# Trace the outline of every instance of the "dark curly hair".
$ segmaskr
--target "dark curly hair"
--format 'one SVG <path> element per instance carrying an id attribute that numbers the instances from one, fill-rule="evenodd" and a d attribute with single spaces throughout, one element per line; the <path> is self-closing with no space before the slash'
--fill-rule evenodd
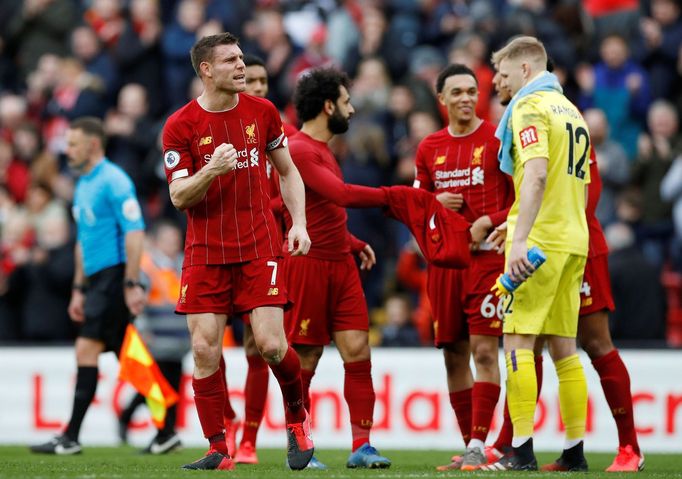
<path id="1" fill-rule="evenodd" d="M 464 65 L 460 64 L 450 64 L 440 72 L 437 78 L 436 85 L 436 89 L 437 93 L 442 93 L 443 88 L 447 79 L 452 76 L 459 75 L 468 75 L 472 76 L 478 86 L 478 80 L 475 74 L 471 69 Z"/>
<path id="2" fill-rule="evenodd" d="M 299 121 L 304 122 L 308 121 L 314 118 L 323 110 L 325 101 L 330 100 L 335 103 L 340 95 L 340 87 L 343 86 L 349 88 L 350 84 L 350 80 L 347 74 L 334 68 L 317 68 L 306 71 L 299 77 L 293 97 L 293 101 Z"/>

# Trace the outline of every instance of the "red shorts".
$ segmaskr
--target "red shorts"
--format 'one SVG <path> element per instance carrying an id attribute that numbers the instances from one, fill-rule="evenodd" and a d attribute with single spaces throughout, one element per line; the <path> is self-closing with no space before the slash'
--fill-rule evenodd
<path id="1" fill-rule="evenodd" d="M 602 254 L 593 257 L 589 257 L 586 264 L 583 280 L 580 290 L 580 297 L 581 301 L 580 306 L 579 316 L 585 316 L 603 310 L 612 311 L 615 309 L 613 300 L 609 273 L 608 268 L 608 254 Z"/>
<path id="2" fill-rule="evenodd" d="M 428 270 L 427 291 L 431 306 L 434 323 L 435 345 L 441 347 L 467 338 L 469 334 L 501 337 L 504 301 L 493 294 L 490 289 L 504 269 L 504 256 L 491 251 L 473 255 L 471 265 L 465 269 L 451 269 L 429 265 Z"/>
<path id="3" fill-rule="evenodd" d="M 257 307 L 268 306 L 283 306 L 287 304 L 288 299 L 284 275 L 281 270 L 283 259 L 275 257 L 266 257 L 243 263 L 219 265 L 198 265 L 185 267 L 182 272 L 180 297 L 175 311 L 182 314 L 197 313 L 236 314 L 248 313 Z"/>
<path id="4" fill-rule="evenodd" d="M 367 331 L 369 327 L 368 311 L 357 267 L 351 254 L 341 261 L 332 261 L 300 256 L 289 257 L 285 261 L 286 281 L 289 286 L 289 296 L 293 304 L 290 310 L 286 311 L 284 317 L 285 330 L 291 344 L 326 345 L 331 342 L 332 331 L 355 330 Z"/>

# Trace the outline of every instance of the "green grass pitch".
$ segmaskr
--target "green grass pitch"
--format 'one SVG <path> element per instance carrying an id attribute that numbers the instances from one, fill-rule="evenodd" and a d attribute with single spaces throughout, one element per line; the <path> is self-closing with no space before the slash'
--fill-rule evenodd
<path id="1" fill-rule="evenodd" d="M 568 473 L 525 473 L 455 472 L 442 473 L 434 470 L 434 466 L 448 462 L 449 454 L 443 451 L 392 450 L 381 451 L 394 462 L 390 469 L 378 470 L 349 470 L 344 466 L 348 451 L 336 450 L 321 450 L 316 456 L 330 467 L 328 471 L 317 471 L 307 470 L 299 472 L 290 471 L 284 468 L 285 450 L 259 450 L 260 464 L 255 466 L 240 466 L 233 472 L 201 472 L 180 470 L 181 465 L 199 458 L 205 451 L 198 449 L 187 449 L 164 456 L 140 455 L 133 447 L 103 448 L 86 446 L 82 454 L 68 457 L 32 455 L 25 446 L 0 447 L 0 479 L 38 478 L 135 479 L 215 478 L 219 475 L 228 475 L 234 478 L 262 478 L 273 479 L 295 477 L 310 479 L 317 478 L 336 479 L 372 477 L 379 478 L 439 478 L 456 476 L 493 477 L 509 477 L 517 474 L 537 478 L 557 478 L 566 477 Z M 612 454 L 592 454 L 587 456 L 591 472 L 568 474 L 575 477 L 606 478 L 630 477 L 645 478 L 682 478 L 682 454 L 651 454 L 646 456 L 646 470 L 638 474 L 614 474 L 602 472 L 613 458 Z M 558 454 L 544 453 L 537 456 L 542 464 L 553 460 Z"/>

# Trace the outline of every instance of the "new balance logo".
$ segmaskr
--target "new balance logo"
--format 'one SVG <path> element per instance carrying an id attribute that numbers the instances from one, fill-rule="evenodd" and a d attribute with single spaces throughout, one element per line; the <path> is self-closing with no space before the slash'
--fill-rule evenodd
<path id="1" fill-rule="evenodd" d="M 528 146 L 539 142 L 538 138 L 537 131 L 535 126 L 529 126 L 519 132 L 519 136 L 522 148 L 526 148 Z"/>
<path id="2" fill-rule="evenodd" d="M 199 146 L 202 146 L 211 144 L 213 141 L 212 136 L 208 136 L 206 137 L 202 137 L 199 142 Z"/>
<path id="3" fill-rule="evenodd" d="M 269 288 L 267 295 L 270 296 L 275 296 L 279 294 L 278 288 L 276 287 L 272 288 Z"/>

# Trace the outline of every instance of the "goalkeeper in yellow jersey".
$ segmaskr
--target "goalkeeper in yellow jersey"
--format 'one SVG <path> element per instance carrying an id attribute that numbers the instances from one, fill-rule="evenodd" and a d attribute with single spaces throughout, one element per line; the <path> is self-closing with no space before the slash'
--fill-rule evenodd
<path id="1" fill-rule="evenodd" d="M 516 198 L 509 213 L 507 241 L 505 246 L 506 270 L 514 281 L 524 281 L 511 296 L 503 328 L 507 370 L 507 389 L 509 409 L 513 425 L 513 455 L 481 468 L 488 470 L 537 470 L 532 439 L 537 390 L 533 350 L 537 335 L 546 336 L 558 376 L 561 415 L 566 428 L 566 440 L 561 460 L 570 470 L 581 471 L 587 470 L 583 449 L 587 403 L 587 388 L 583 369 L 576 352 L 576 336 L 580 299 L 579 292 L 588 250 L 588 231 L 585 212 L 586 186 L 589 182 L 590 141 L 587 127 L 577 108 L 565 98 L 556 76 L 546 71 L 547 57 L 543 44 L 534 37 L 518 37 L 493 55 L 493 62 L 499 66 L 500 82 L 514 95 L 495 133 L 501 142 L 499 157 L 501 170 L 513 176 Z M 535 272 L 527 257 L 530 246 L 537 246 L 548 256 L 545 264 Z"/>

